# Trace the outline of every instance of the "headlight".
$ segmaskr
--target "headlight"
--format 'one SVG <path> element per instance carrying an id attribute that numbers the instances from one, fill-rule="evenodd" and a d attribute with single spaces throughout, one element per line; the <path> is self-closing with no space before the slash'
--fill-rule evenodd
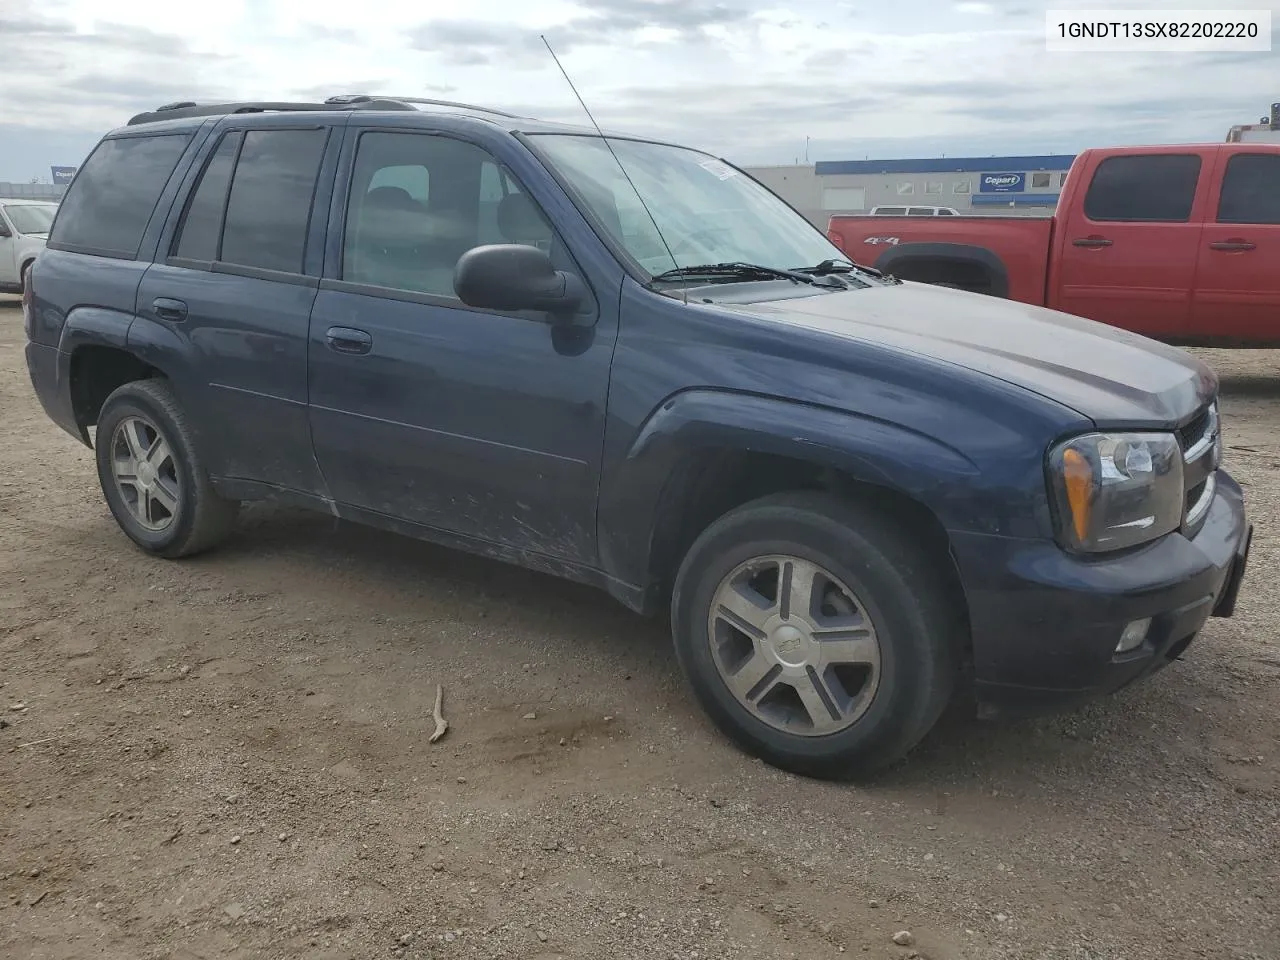
<path id="1" fill-rule="evenodd" d="M 1173 433 L 1094 433 L 1070 439 L 1051 450 L 1049 461 L 1050 486 L 1054 496 L 1059 539 L 1066 547 L 1087 552 L 1104 552 L 1142 544 L 1178 529 L 1185 505 L 1181 449 Z"/>

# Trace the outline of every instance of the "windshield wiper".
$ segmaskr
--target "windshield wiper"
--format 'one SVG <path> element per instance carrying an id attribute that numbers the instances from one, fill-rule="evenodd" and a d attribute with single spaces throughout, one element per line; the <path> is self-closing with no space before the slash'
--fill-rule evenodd
<path id="1" fill-rule="evenodd" d="M 736 280 L 759 279 L 786 279 L 796 282 L 813 284 L 817 282 L 814 276 L 804 272 L 771 267 L 743 262 L 723 262 L 674 268 L 653 276 L 650 282 L 662 282 L 689 279 L 705 278 L 714 280 L 721 278 Z"/>
<path id="2" fill-rule="evenodd" d="M 794 271 L 819 276 L 837 273 L 848 273 L 860 269 L 850 261 L 827 259 L 814 266 L 792 268 Z"/>
<path id="3" fill-rule="evenodd" d="M 791 268 L 795 272 L 810 274 L 816 276 L 826 276 L 834 274 L 864 273 L 881 279 L 886 275 L 880 270 L 846 260 L 827 259 L 814 266 Z"/>

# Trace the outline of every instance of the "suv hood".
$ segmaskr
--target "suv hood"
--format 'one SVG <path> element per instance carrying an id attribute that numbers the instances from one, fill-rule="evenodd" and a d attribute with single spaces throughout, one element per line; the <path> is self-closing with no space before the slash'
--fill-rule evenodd
<path id="1" fill-rule="evenodd" d="M 723 308 L 861 342 L 870 342 L 972 369 L 1054 400 L 1099 423 L 1173 426 L 1190 417 L 1217 392 L 1217 378 L 1209 367 L 1186 352 L 1110 326 L 1028 304 L 919 283 L 906 283 L 757 303 L 717 303 Z"/>

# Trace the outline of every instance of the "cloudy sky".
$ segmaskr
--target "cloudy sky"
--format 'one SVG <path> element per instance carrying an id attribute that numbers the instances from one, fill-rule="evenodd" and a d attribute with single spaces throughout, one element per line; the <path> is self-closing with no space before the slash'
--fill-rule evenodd
<path id="1" fill-rule="evenodd" d="M 602 125 L 701 145 L 743 164 L 792 162 L 803 155 L 808 136 L 810 159 L 1070 152 L 1092 145 L 1224 139 L 1229 125 L 1256 121 L 1280 94 L 1280 38 L 1270 54 L 1050 54 L 1045 51 L 1044 8 L 1217 8 L 1227 0 L 1053 0 L 570 0 L 374 0 L 219 0 L 187 6 L 173 0 L 0 0 L 0 179 L 48 178 L 50 164 L 77 165 L 101 133 L 142 110 L 173 100 L 321 98 L 334 93 L 357 92 L 467 100 L 552 119 L 582 120 L 580 110 L 537 37 L 545 32 Z M 1237 6 L 1270 10 L 1280 30 L 1280 0 L 1240 0 Z"/>

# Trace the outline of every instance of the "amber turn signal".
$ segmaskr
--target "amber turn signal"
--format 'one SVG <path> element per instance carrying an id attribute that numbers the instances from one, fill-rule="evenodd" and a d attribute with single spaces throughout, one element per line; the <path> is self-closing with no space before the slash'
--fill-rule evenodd
<path id="1" fill-rule="evenodd" d="M 1094 477 L 1092 468 L 1087 458 L 1079 450 L 1069 449 L 1063 453 L 1063 477 L 1072 517 L 1072 525 L 1078 539 L 1083 542 L 1089 534 L 1094 487 Z"/>

